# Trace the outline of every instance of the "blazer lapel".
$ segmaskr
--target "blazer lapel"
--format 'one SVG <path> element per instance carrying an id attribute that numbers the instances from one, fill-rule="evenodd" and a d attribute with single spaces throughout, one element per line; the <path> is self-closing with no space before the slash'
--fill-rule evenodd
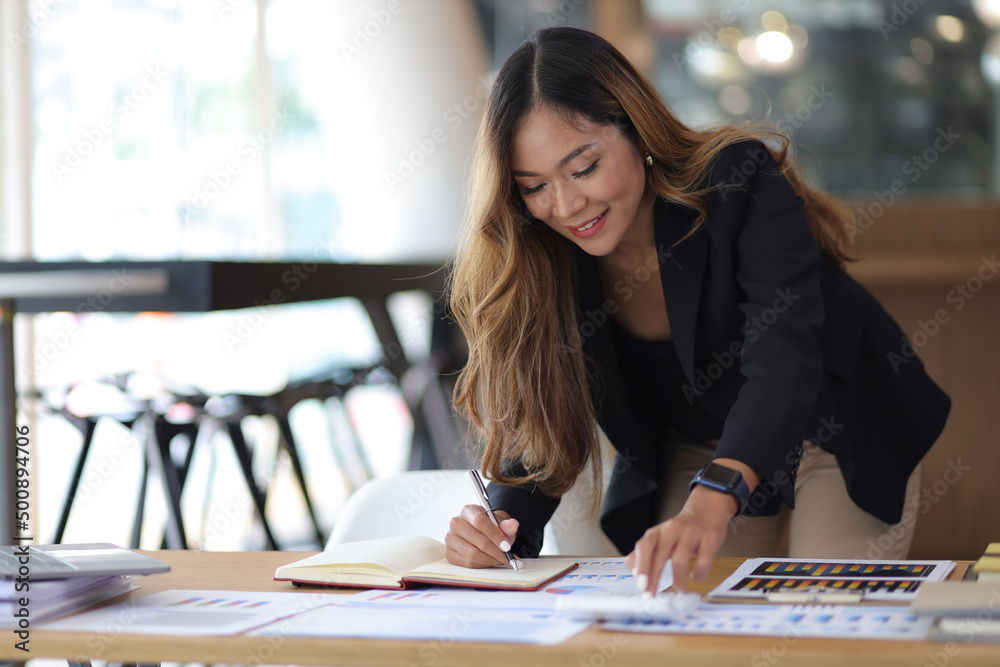
<path id="1" fill-rule="evenodd" d="M 703 228 L 677 245 L 673 245 L 687 233 L 695 219 L 695 212 L 685 207 L 670 203 L 658 197 L 654 209 L 654 232 L 660 266 L 660 276 L 673 339 L 681 364 L 689 378 L 694 377 L 696 336 L 700 300 L 705 273 L 709 243 L 707 230 Z"/>

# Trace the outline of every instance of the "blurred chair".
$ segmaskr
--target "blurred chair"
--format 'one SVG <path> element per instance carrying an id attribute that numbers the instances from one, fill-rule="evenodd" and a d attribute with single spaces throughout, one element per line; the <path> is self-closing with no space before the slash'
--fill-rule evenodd
<path id="1" fill-rule="evenodd" d="M 224 426 L 225 422 L 220 423 L 208 411 L 214 398 L 192 390 L 172 391 L 164 389 L 164 393 L 153 402 L 144 420 L 146 448 L 143 469 L 131 539 L 131 548 L 138 548 L 141 541 L 145 512 L 149 473 L 153 472 L 160 478 L 166 495 L 167 507 L 167 523 L 160 548 L 189 549 L 189 536 L 183 520 L 181 506 L 182 496 L 199 440 L 211 440 L 211 434 Z M 255 518 L 263 530 L 267 548 L 276 550 L 280 548 L 275 540 L 264 510 L 264 493 L 259 487 L 254 477 L 252 467 L 252 454 L 245 442 L 230 433 L 230 441 L 248 492 L 254 504 Z"/>
<path id="2" fill-rule="evenodd" d="M 408 470 L 457 469 L 475 465 L 474 457 L 461 446 L 466 439 L 466 423 L 455 414 L 450 398 L 458 372 L 464 366 L 467 355 L 464 337 L 450 316 L 446 298 L 442 296 L 432 308 L 429 347 L 426 354 L 418 350 L 409 355 L 399 344 L 394 347 L 384 345 L 384 341 L 397 339 L 390 315 L 384 304 L 362 299 L 385 353 L 383 363 L 396 380 L 413 421 L 413 433 Z"/>
<path id="3" fill-rule="evenodd" d="M 128 430 L 133 430 L 148 408 L 148 402 L 129 395 L 127 389 L 130 373 L 121 374 L 75 383 L 66 387 L 50 388 L 44 391 L 24 392 L 25 396 L 39 400 L 41 409 L 47 412 L 59 415 L 80 431 L 82 439 L 81 446 L 76 458 L 62 506 L 52 543 L 58 544 L 62 542 L 90 454 L 98 422 L 105 419 L 116 421 Z"/>
<path id="4" fill-rule="evenodd" d="M 396 475 L 371 480 L 364 484 L 347 499 L 325 548 L 344 543 L 392 536 L 423 535 L 442 541 L 448 530 L 450 519 L 458 513 L 464 505 L 478 502 L 465 470 L 423 470 L 404 472 Z"/>
<path id="5" fill-rule="evenodd" d="M 423 535 L 442 541 L 449 528 L 450 519 L 458 514 L 464 505 L 477 502 L 477 497 L 468 479 L 466 470 L 425 470 L 408 472 L 369 481 L 350 496 L 336 523 L 326 548 L 344 543 L 392 536 Z M 566 495 L 547 526 L 543 555 L 557 555 L 615 556 L 619 554 L 595 521 L 588 521 L 589 498 L 582 495 L 590 492 L 586 485 L 577 483 Z"/>
<path id="6" fill-rule="evenodd" d="M 345 483 L 352 490 L 372 477 L 371 468 L 359 437 L 345 414 L 344 422 L 348 432 L 345 437 L 338 437 L 332 414 L 337 403 L 342 409 L 345 395 L 352 387 L 392 382 L 391 376 L 379 367 L 336 368 L 315 378 L 296 381 L 270 395 L 230 394 L 211 396 L 196 391 L 166 392 L 150 412 L 154 447 L 147 455 L 147 467 L 157 471 L 164 481 L 168 497 L 168 529 L 163 544 L 164 548 L 188 548 L 188 537 L 181 515 L 181 499 L 198 440 L 212 441 L 211 435 L 220 431 L 225 433 L 230 443 L 246 488 L 253 503 L 255 519 L 262 531 L 266 549 L 278 550 L 282 549 L 267 518 L 266 506 L 274 468 L 266 477 L 256 478 L 253 465 L 254 453 L 260 443 L 252 443 L 245 435 L 244 420 L 249 417 L 271 417 L 278 426 L 278 451 L 287 454 L 313 530 L 316 546 L 322 546 L 326 540 L 325 532 L 320 525 L 309 490 L 298 441 L 291 426 L 290 413 L 301 401 L 316 400 L 324 404 L 331 422 L 332 442 L 339 473 L 344 477 Z M 144 470 L 132 540 L 135 549 L 140 541 L 148 475 Z M 179 448 L 175 442 L 176 436 L 185 436 L 186 442 Z"/>
<path id="7" fill-rule="evenodd" d="M 591 511 L 593 493 L 589 469 L 585 469 L 571 489 L 563 496 L 557 509 L 545 527 L 543 547 L 540 555 L 562 555 L 608 557 L 622 555 L 602 530 L 596 512 Z M 604 475 L 606 484 L 608 475 Z M 606 471 L 611 469 L 606 465 Z"/>

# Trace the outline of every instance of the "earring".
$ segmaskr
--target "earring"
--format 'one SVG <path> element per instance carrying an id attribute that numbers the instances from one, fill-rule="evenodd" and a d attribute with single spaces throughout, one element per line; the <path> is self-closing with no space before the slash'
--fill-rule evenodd
<path id="1" fill-rule="evenodd" d="M 645 162 L 648 167 L 651 167 L 653 164 L 653 158 L 651 154 L 647 153 L 645 157 Z"/>

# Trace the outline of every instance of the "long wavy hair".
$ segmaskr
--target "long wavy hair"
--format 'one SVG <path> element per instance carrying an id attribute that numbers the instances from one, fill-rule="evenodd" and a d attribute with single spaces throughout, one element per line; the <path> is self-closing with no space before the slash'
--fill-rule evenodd
<path id="1" fill-rule="evenodd" d="M 805 212 L 821 251 L 839 266 L 849 258 L 849 214 L 847 208 L 828 195 L 810 189 L 795 170 L 789 155 L 789 139 L 773 125 L 757 123 L 698 130 L 683 125 L 664 103 L 655 88 L 609 42 L 592 33 L 564 26 L 539 30 L 507 59 L 492 86 L 475 144 L 464 227 L 449 278 L 451 307 L 469 342 L 469 360 L 459 376 L 454 393 L 455 408 L 473 424 L 481 437 L 482 465 L 488 477 L 503 484 L 534 483 L 546 494 L 564 494 L 590 462 L 595 489 L 602 477 L 595 410 L 590 395 L 577 320 L 571 243 L 530 216 L 513 180 L 510 163 L 514 137 L 529 112 L 543 107 L 561 112 L 571 123 L 575 118 L 617 127 L 641 155 L 651 154 L 654 163 L 646 172 L 646 189 L 671 202 L 697 210 L 696 220 L 686 238 L 706 224 L 705 194 L 712 188 L 703 182 L 715 158 L 726 145 L 749 139 L 765 139 L 775 160 L 805 203 Z M 511 466 L 520 460 L 526 477 Z"/>

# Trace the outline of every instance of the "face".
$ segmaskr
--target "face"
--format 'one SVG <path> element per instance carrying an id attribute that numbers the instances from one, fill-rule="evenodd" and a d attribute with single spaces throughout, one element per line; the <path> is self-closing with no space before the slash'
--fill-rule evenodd
<path id="1" fill-rule="evenodd" d="M 594 256 L 604 256 L 613 252 L 624 238 L 641 233 L 637 220 L 645 189 L 645 176 L 643 164 L 633 144 L 615 126 L 595 124 L 584 119 L 574 127 L 558 114 L 544 108 L 531 111 L 514 137 L 511 167 L 518 190 L 532 215 Z"/>

